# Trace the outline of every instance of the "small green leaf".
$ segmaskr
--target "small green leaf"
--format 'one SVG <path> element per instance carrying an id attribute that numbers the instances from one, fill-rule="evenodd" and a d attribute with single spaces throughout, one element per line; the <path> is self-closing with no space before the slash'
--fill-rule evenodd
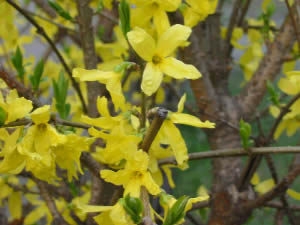
<path id="1" fill-rule="evenodd" d="M 6 120 L 7 116 L 7 114 L 5 110 L 0 106 L 0 126 L 3 126 Z"/>
<path id="2" fill-rule="evenodd" d="M 100 13 L 104 8 L 103 0 L 99 0 L 98 7 L 97 5 L 96 13 Z"/>
<path id="3" fill-rule="evenodd" d="M 11 58 L 11 60 L 13 65 L 17 71 L 19 79 L 20 78 L 23 82 L 24 80 L 25 69 L 23 63 L 23 58 L 22 53 L 19 47 L 18 46 L 15 53 Z"/>
<path id="4" fill-rule="evenodd" d="M 270 99 L 273 103 L 274 104 L 277 106 L 280 106 L 279 98 L 279 94 L 276 91 L 272 83 L 273 82 L 267 81 L 267 88 L 268 92 L 270 95 Z"/>
<path id="5" fill-rule="evenodd" d="M 143 205 L 140 199 L 138 198 L 131 197 L 128 195 L 124 198 L 120 199 L 120 203 L 123 207 L 134 223 L 139 224 L 141 223 L 142 219 L 141 215 L 143 211 Z"/>
<path id="6" fill-rule="evenodd" d="M 249 138 L 250 138 L 252 131 L 251 125 L 243 120 L 241 118 L 240 123 L 240 135 L 242 139 L 242 144 L 244 149 L 248 149 L 250 146 L 251 142 Z"/>
<path id="7" fill-rule="evenodd" d="M 123 33 L 125 37 L 130 30 L 130 7 L 126 0 L 122 0 L 119 5 L 118 11 L 119 9 L 120 26 Z"/>
<path id="8" fill-rule="evenodd" d="M 174 225 L 176 224 L 183 218 L 185 214 L 184 210 L 188 201 L 189 197 L 185 196 L 183 196 L 179 198 L 169 210 L 165 218 L 163 225 Z"/>
<path id="9" fill-rule="evenodd" d="M 41 79 L 44 69 L 44 63 L 42 58 L 35 67 L 34 73 L 32 77 L 32 79 L 30 79 L 30 80 L 32 84 L 34 92 L 35 91 L 37 91 L 39 87 Z"/>
<path id="10" fill-rule="evenodd" d="M 72 21 L 74 21 L 71 15 L 65 10 L 57 3 L 54 1 L 52 1 L 48 0 L 48 4 L 62 17 L 67 20 Z"/>

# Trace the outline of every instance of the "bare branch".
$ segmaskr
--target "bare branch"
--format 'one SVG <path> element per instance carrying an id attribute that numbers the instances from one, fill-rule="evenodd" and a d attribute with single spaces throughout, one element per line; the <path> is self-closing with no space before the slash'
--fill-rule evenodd
<path id="1" fill-rule="evenodd" d="M 246 150 L 242 148 L 239 148 L 235 149 L 226 149 L 203 152 L 199 152 L 191 153 L 189 155 L 189 160 L 198 160 L 211 158 L 215 158 L 232 157 L 245 156 L 249 155 L 249 152 L 245 151 Z M 280 154 L 299 153 L 300 151 L 300 146 L 292 147 L 288 146 L 286 147 L 267 147 L 251 148 L 251 154 L 259 155 L 268 154 Z M 175 165 L 177 164 L 175 158 L 176 157 L 167 157 L 169 158 L 160 159 L 159 161 L 159 165 L 169 164 L 173 164 Z"/>
<path id="2" fill-rule="evenodd" d="M 293 25 L 291 20 L 289 16 L 288 16 L 285 21 L 272 44 L 263 58 L 258 68 L 251 79 L 246 86 L 242 92 L 239 97 L 239 101 L 242 108 L 243 114 L 243 118 L 247 119 L 254 113 L 257 107 L 261 101 L 266 91 L 266 80 L 273 80 L 279 72 L 282 65 L 285 57 L 290 50 L 294 42 L 295 38 L 295 33 Z"/>

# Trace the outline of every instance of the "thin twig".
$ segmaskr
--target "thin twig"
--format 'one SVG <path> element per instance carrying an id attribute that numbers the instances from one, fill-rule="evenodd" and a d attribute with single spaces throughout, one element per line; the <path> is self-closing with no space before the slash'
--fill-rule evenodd
<path id="1" fill-rule="evenodd" d="M 33 180 L 36 182 L 41 194 L 41 196 L 44 200 L 53 218 L 53 220 L 52 224 L 55 225 L 69 225 L 65 220 L 58 210 L 56 205 L 54 201 L 48 192 L 46 184 L 42 181 L 38 179 L 33 177 Z"/>
<path id="2" fill-rule="evenodd" d="M 211 151 L 190 153 L 189 156 L 189 160 L 197 160 L 213 158 L 227 157 L 231 157 L 246 156 L 250 154 L 242 148 L 238 148 L 236 149 L 223 149 Z M 251 153 L 256 155 L 271 154 L 280 154 L 299 153 L 300 151 L 300 146 L 298 146 L 292 147 L 289 146 L 285 147 L 267 147 L 251 148 Z M 159 160 L 159 165 L 172 164 L 176 165 L 177 164 L 174 156 L 166 158 L 162 159 Z"/>
<path id="3" fill-rule="evenodd" d="M 75 30 L 65 26 L 61 24 L 57 23 L 54 20 L 53 22 L 53 18 L 51 19 L 49 19 L 41 15 L 35 13 L 29 10 L 25 9 L 23 9 L 25 12 L 33 16 L 48 22 L 49 23 L 50 23 L 64 30 L 75 33 L 77 32 Z"/>
<path id="4" fill-rule="evenodd" d="M 6 0 L 6 2 L 16 9 L 19 13 L 20 13 L 37 29 L 37 33 L 44 37 L 48 43 L 53 49 L 60 62 L 61 62 L 71 81 L 72 85 L 74 88 L 81 102 L 82 106 L 84 112 L 87 112 L 87 107 L 85 102 L 79 85 L 75 80 L 72 75 L 72 71 L 71 70 L 68 66 L 63 57 L 60 53 L 56 46 L 50 38 L 42 27 L 36 22 L 34 18 L 33 18 L 24 10 L 18 5 L 12 1 L 10 0 Z"/>
<path id="5" fill-rule="evenodd" d="M 283 209 L 285 207 L 282 205 L 283 204 L 277 201 L 270 201 L 272 202 L 268 202 L 264 204 L 264 207 L 267 207 L 279 209 Z M 289 209 L 295 211 L 300 211 L 300 206 L 298 205 L 291 205 L 290 204 Z"/>

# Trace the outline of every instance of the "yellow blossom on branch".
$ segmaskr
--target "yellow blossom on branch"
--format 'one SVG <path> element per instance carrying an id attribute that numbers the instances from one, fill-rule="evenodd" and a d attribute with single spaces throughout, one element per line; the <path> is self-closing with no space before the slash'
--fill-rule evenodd
<path id="1" fill-rule="evenodd" d="M 144 93 L 149 96 L 156 92 L 159 87 L 161 83 L 163 78 L 163 73 L 176 79 L 181 79 L 185 78 L 190 79 L 197 79 L 201 77 L 200 73 L 193 65 L 189 65 L 182 62 L 171 56 L 176 49 L 180 46 L 187 40 L 191 33 L 191 28 L 178 24 L 176 24 L 163 33 L 160 37 L 157 42 L 144 30 L 137 27 L 135 28 L 127 34 L 129 42 L 138 55 L 142 58 L 147 62 L 143 75 L 142 83 L 141 87 Z"/>

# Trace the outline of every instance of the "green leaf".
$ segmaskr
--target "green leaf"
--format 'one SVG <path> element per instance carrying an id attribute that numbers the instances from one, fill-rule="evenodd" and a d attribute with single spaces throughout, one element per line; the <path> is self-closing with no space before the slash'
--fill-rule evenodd
<path id="1" fill-rule="evenodd" d="M 250 138 L 252 130 L 251 125 L 243 120 L 242 118 L 240 121 L 240 135 L 242 139 L 242 144 L 244 149 L 248 149 L 250 146 L 251 142 L 249 138 Z"/>
<path id="2" fill-rule="evenodd" d="M 189 197 L 187 196 L 183 196 L 179 198 L 169 210 L 165 218 L 163 225 L 174 225 L 178 223 L 184 216 L 185 214 L 184 210 L 188 201 Z"/>
<path id="3" fill-rule="evenodd" d="M 58 14 L 59 15 L 65 19 L 70 21 L 74 21 L 71 15 L 65 10 L 57 3 L 54 1 L 52 1 L 48 0 L 48 3 Z"/>
<path id="4" fill-rule="evenodd" d="M 119 9 L 120 26 L 123 33 L 125 37 L 130 30 L 130 7 L 126 0 L 122 0 L 119 5 L 118 11 Z"/>
<path id="5" fill-rule="evenodd" d="M 24 81 L 24 77 L 25 71 L 23 63 L 23 58 L 22 53 L 19 47 L 18 46 L 15 53 L 11 58 L 11 60 L 13 65 L 17 71 L 18 75 L 19 78 L 23 81 Z"/>
<path id="6" fill-rule="evenodd" d="M 104 8 L 103 0 L 99 0 L 98 7 L 97 5 L 96 13 L 100 13 Z"/>
<path id="7" fill-rule="evenodd" d="M 6 120 L 7 116 L 7 114 L 5 110 L 0 106 L 0 126 L 3 126 Z"/>
<path id="8" fill-rule="evenodd" d="M 124 198 L 120 199 L 120 203 L 123 207 L 134 223 L 139 224 L 141 223 L 142 219 L 141 215 L 143 211 L 143 205 L 140 199 L 138 198 L 130 197 L 129 194 Z"/>
<path id="9" fill-rule="evenodd" d="M 51 80 L 53 81 L 53 85 L 54 95 L 56 102 L 56 108 L 61 118 L 66 119 L 68 116 L 70 112 L 71 105 L 70 104 L 66 104 L 66 101 L 68 89 L 68 81 L 69 80 L 65 79 L 64 74 L 63 72 L 60 72 L 59 78 L 57 82 L 55 80 Z"/>
<path id="10" fill-rule="evenodd" d="M 270 95 L 270 99 L 273 103 L 274 104 L 277 106 L 280 106 L 279 98 L 279 94 L 276 91 L 272 83 L 272 81 L 271 83 L 268 79 L 267 84 L 267 88 L 268 92 Z"/>
<path id="11" fill-rule="evenodd" d="M 35 67 L 33 76 L 32 77 L 31 79 L 30 77 L 31 84 L 32 82 L 33 90 L 36 91 L 37 91 L 39 87 L 41 79 L 44 69 L 44 63 L 42 58 Z"/>

